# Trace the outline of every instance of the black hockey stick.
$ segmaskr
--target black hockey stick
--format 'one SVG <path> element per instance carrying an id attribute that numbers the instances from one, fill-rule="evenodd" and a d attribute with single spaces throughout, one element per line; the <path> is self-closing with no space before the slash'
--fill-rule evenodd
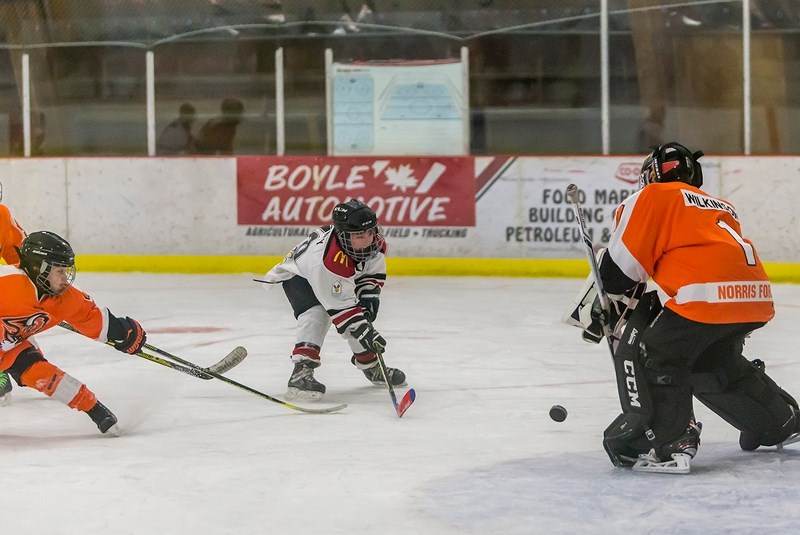
<path id="1" fill-rule="evenodd" d="M 177 363 L 142 351 L 133 354 L 139 357 L 190 375 L 207 380 L 213 378 L 232 385 L 260 397 L 298 411 L 308 413 L 328 413 L 338 411 L 348 406 L 344 404 L 331 407 L 316 409 L 311 409 L 297 406 L 271 396 L 215 372 L 213 368 L 221 364 L 228 359 L 235 360 L 234 354 L 238 354 L 240 349 L 246 354 L 244 348 L 238 347 L 215 365 L 205 368 L 186 360 L 149 345 L 145 343 L 145 347 L 152 348 L 177 360 Z M 63 321 L 60 326 L 73 332 L 77 332 L 75 328 Z M 105 344 L 113 346 L 113 341 Z M 244 357 L 240 357 L 237 363 L 241 361 Z"/>
<path id="2" fill-rule="evenodd" d="M 610 303 L 602 281 L 594 252 L 593 242 L 587 231 L 585 219 L 579 197 L 580 191 L 576 184 L 569 184 L 566 189 L 566 197 L 572 205 L 581 234 L 584 248 L 597 289 L 599 300 L 602 308 L 606 315 L 610 316 Z M 612 359 L 614 358 L 614 343 L 610 326 L 604 320 L 601 324 L 604 336 L 607 340 Z"/>
<path id="3" fill-rule="evenodd" d="M 399 418 L 401 418 L 414 401 L 416 396 L 414 388 L 409 389 L 404 395 L 399 402 L 391 384 L 389 378 L 385 363 L 383 359 L 383 352 L 381 347 L 377 346 L 375 352 L 380 370 L 382 374 L 390 395 L 394 407 Z"/>
<path id="4" fill-rule="evenodd" d="M 214 367 L 201 368 L 195 364 L 156 348 L 152 348 L 167 356 L 174 359 L 179 363 L 186 365 L 189 369 L 202 373 L 210 378 L 214 378 L 234 386 L 257 396 L 282 405 L 290 409 L 307 413 L 318 414 L 335 412 L 344 409 L 347 405 L 343 404 L 325 408 L 314 409 L 297 406 L 264 393 L 224 376 L 212 369 Z M 141 352 L 136 355 L 148 358 L 153 356 Z M 152 347 L 145 343 L 145 347 L 151 348 Z M 231 357 L 233 352 L 225 358 Z M 243 350 L 245 348 L 236 348 Z"/>
<path id="5" fill-rule="evenodd" d="M 141 352 L 135 353 L 136 356 L 150 361 L 205 380 L 209 380 L 215 378 L 209 373 L 225 373 L 243 361 L 247 354 L 246 348 L 238 346 L 222 359 L 216 363 L 208 367 L 201 367 L 149 344 L 145 344 L 145 348 L 163 355 L 175 361 L 173 362 L 164 359 L 147 353 Z M 78 332 L 75 328 L 65 322 L 61 322 L 59 326 L 73 332 Z M 107 345 L 113 346 L 113 342 L 106 342 Z"/>
<path id="6" fill-rule="evenodd" d="M 206 375 L 210 372 L 218 374 L 223 374 L 236 366 L 244 360 L 248 354 L 246 349 L 242 346 L 238 346 L 222 359 L 216 363 L 201 369 Z M 144 346 L 147 350 L 153 351 L 174 361 L 184 365 L 197 366 L 194 364 L 155 346 L 145 343 Z M 209 376 L 206 378 L 210 379 L 213 377 Z"/>

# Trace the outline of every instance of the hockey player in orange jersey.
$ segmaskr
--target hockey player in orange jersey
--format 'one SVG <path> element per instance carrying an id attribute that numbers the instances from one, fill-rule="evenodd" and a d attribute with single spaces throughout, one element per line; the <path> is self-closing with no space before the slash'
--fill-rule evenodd
<path id="1" fill-rule="evenodd" d="M 604 432 L 604 447 L 615 465 L 650 471 L 687 471 L 699 445 L 701 425 L 693 419 L 693 395 L 740 432 L 740 447 L 745 450 L 793 442 L 800 438 L 798 403 L 766 374 L 762 360 L 749 361 L 742 355 L 745 337 L 768 322 L 774 315 L 770 283 L 752 243 L 742 236 L 738 213 L 732 204 L 702 191 L 701 151 L 692 152 L 678 143 L 669 143 L 654 149 L 642 165 L 639 191 L 623 201 L 615 213 L 615 228 L 599 263 L 600 277 L 612 303 L 612 311 L 603 311 L 596 299 L 591 314 L 595 321 L 606 322 L 614 328 L 618 304 L 650 278 L 669 296 L 662 307 L 655 291 L 645 294 L 636 306 L 614 351 L 615 369 L 623 412 Z"/>
<path id="2" fill-rule="evenodd" d="M 9 265 L 17 264 L 19 261 L 17 250 L 21 245 L 25 233 L 13 217 L 9 208 L 0 203 L 0 257 Z M 12 383 L 7 373 L 0 371 L 0 405 L 6 405 L 10 400 L 12 388 Z M 2 183 L 0 183 L 0 201 L 2 201 Z"/>
<path id="3" fill-rule="evenodd" d="M 82 383 L 45 359 L 32 336 L 65 321 L 83 335 L 103 342 L 111 341 L 116 349 L 130 354 L 138 352 L 146 341 L 145 331 L 138 322 L 130 318 L 116 318 L 107 308 L 99 308 L 89 296 L 71 285 L 75 275 L 74 254 L 72 248 L 64 239 L 51 232 L 41 231 L 32 233 L 24 239 L 19 250 L 20 266 L 0 266 L 0 324 L 3 328 L 0 343 L 0 370 L 6 371 L 21 385 L 35 389 L 77 410 L 87 413 L 102 433 L 113 435 L 120 433 L 115 415 L 96 399 L 95 394 Z"/>

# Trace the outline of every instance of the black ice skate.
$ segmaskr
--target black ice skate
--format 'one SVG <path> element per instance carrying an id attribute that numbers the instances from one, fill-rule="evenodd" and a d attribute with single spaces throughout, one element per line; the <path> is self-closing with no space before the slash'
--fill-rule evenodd
<path id="1" fill-rule="evenodd" d="M 365 369 L 361 369 L 367 379 L 377 386 L 385 386 L 384 377 L 376 360 L 375 363 L 372 367 Z M 392 368 L 387 366 L 386 369 L 387 376 L 389 383 L 392 387 L 406 386 L 406 377 L 403 371 L 396 368 Z"/>
<path id="2" fill-rule="evenodd" d="M 118 419 L 110 410 L 101 403 L 98 400 L 95 405 L 86 412 L 92 420 L 97 426 L 101 433 L 111 436 L 119 436 L 121 431 L 117 425 Z"/>
<path id="3" fill-rule="evenodd" d="M 320 366 L 319 361 L 304 359 L 302 362 L 296 363 L 288 384 L 286 397 L 291 400 L 296 399 L 303 399 L 313 401 L 319 400 L 324 394 L 326 390 L 325 385 L 317 381 L 313 375 L 314 369 Z"/>
<path id="4" fill-rule="evenodd" d="M 0 372 L 0 406 L 10 404 L 11 396 L 11 392 L 13 387 L 11 379 L 7 372 Z"/>
<path id="5" fill-rule="evenodd" d="M 652 449 L 646 454 L 642 454 L 632 467 L 633 471 L 687 474 L 690 470 L 690 461 L 696 455 L 700 442 L 700 434 L 703 426 L 700 422 L 690 421 L 689 425 L 683 434 L 675 440 L 656 449 Z"/>

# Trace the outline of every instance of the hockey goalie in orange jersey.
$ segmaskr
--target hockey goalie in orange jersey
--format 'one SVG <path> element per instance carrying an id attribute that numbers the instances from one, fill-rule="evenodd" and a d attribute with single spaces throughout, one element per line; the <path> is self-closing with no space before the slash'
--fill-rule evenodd
<path id="1" fill-rule="evenodd" d="M 90 296 L 72 286 L 75 274 L 74 254 L 70 244 L 54 233 L 42 231 L 32 233 L 24 239 L 19 250 L 19 266 L 0 266 L 0 320 L 2 327 L 2 337 L 0 341 L 0 370 L 6 371 L 22 386 L 33 388 L 77 410 L 87 413 L 102 433 L 117 435 L 119 431 L 115 415 L 96 399 L 95 394 L 82 383 L 45 359 L 34 340 L 34 335 L 65 321 L 85 336 L 104 342 L 111 341 L 116 349 L 131 354 L 139 351 L 146 341 L 146 333 L 138 322 L 130 318 L 117 318 L 107 309 L 98 307 Z"/>
<path id="2" fill-rule="evenodd" d="M 615 225 L 607 249 L 600 255 L 599 274 L 613 310 L 603 310 L 596 301 L 591 316 L 615 329 L 618 305 L 651 278 L 669 297 L 662 307 L 656 292 L 645 293 L 634 308 L 614 350 L 615 368 L 623 413 L 604 431 L 604 446 L 613 464 L 649 471 L 688 471 L 689 461 L 698 451 L 701 425 L 694 420 L 693 396 L 740 431 L 740 447 L 745 450 L 800 441 L 800 422 L 797 402 L 765 373 L 762 360 L 749 361 L 742 355 L 745 338 L 775 316 L 770 283 L 752 243 L 743 237 L 736 207 L 701 190 L 703 179 L 699 150 L 694 152 L 677 143 L 669 143 L 654 149 L 642 165 L 639 191 L 624 200 L 615 213 Z"/>

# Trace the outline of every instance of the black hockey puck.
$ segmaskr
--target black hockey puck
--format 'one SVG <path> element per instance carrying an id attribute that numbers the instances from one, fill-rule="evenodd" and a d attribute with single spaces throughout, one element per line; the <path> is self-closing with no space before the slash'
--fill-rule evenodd
<path id="1" fill-rule="evenodd" d="M 555 405 L 550 408 L 549 415 L 551 419 L 557 422 L 563 422 L 567 418 L 568 412 L 563 406 L 559 405 Z"/>

